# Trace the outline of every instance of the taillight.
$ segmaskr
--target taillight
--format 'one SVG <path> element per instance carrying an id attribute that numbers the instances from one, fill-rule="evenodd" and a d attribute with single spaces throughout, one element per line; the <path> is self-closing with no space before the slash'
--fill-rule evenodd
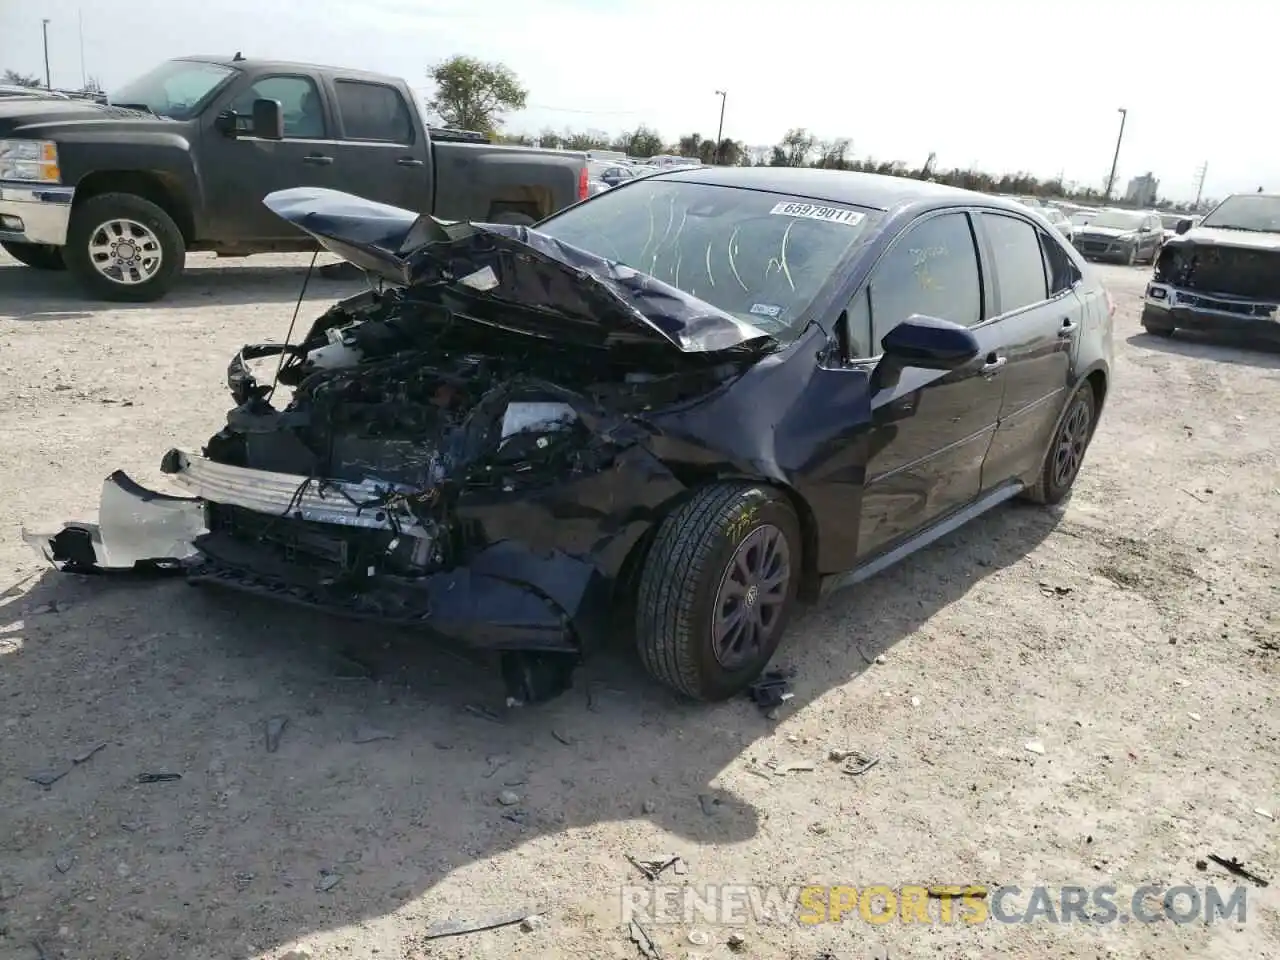
<path id="1" fill-rule="evenodd" d="M 589 192 L 589 177 L 587 167 L 584 165 L 580 170 L 578 185 L 578 197 L 579 201 L 587 199 Z"/>

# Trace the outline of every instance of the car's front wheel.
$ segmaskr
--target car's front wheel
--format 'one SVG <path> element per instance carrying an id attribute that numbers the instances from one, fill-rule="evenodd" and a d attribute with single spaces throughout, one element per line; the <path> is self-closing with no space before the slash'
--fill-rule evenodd
<path id="1" fill-rule="evenodd" d="M 773 488 L 737 482 L 707 485 L 663 520 L 646 558 L 637 591 L 636 637 L 640 655 L 647 670 L 661 682 L 690 697 L 706 701 L 724 700 L 741 692 L 763 671 L 781 640 L 796 600 L 801 568 L 801 535 L 797 516 L 784 494 Z"/>
<path id="2" fill-rule="evenodd" d="M 1025 495 L 1034 502 L 1049 505 L 1059 503 L 1068 494 L 1078 474 L 1095 429 L 1098 411 L 1096 398 L 1092 385 L 1086 381 L 1080 385 L 1073 394 L 1057 427 L 1036 484 Z"/>
<path id="3" fill-rule="evenodd" d="M 0 246 L 14 258 L 25 265 L 35 269 L 53 271 L 65 269 L 60 247 L 51 245 L 4 241 L 0 242 Z"/>
<path id="4" fill-rule="evenodd" d="M 90 293 L 109 301 L 140 302 L 154 301 L 166 293 L 184 266 L 185 243 L 181 232 L 173 220 L 161 207 L 139 196 L 122 193 L 108 193 L 92 197 L 74 208 L 63 253 L 68 268 Z"/>

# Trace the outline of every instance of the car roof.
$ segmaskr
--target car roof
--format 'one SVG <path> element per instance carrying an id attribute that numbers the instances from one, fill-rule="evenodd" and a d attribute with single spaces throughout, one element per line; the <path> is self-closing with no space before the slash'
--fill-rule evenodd
<path id="1" fill-rule="evenodd" d="M 262 71 L 286 71 L 309 72 L 315 71 L 334 74 L 344 79 L 367 80 L 398 85 L 404 81 L 391 75 L 328 65 L 302 62 L 244 58 L 238 59 L 223 55 L 188 55 L 172 59 L 209 63 L 236 69 L 255 72 Z"/>
<path id="2" fill-rule="evenodd" d="M 779 167 L 702 166 L 693 168 L 666 169 L 648 179 L 671 180 L 783 193 L 814 200 L 847 204 L 885 211 L 905 203 L 924 200 L 948 200 L 954 203 L 970 203 L 980 200 L 993 205 L 1019 207 L 1011 202 L 1001 202 L 995 197 L 927 181 L 877 174 L 817 168 Z"/>

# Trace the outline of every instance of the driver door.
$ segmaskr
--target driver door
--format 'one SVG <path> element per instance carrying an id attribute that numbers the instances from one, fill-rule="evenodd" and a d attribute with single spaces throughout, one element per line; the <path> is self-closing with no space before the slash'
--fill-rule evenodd
<path id="1" fill-rule="evenodd" d="M 1004 347 L 998 322 L 987 322 L 982 265 L 970 215 L 963 211 L 948 211 L 916 221 L 899 236 L 879 259 L 866 285 L 856 294 L 846 312 L 854 354 L 873 367 L 882 352 L 880 344 L 887 331 L 916 313 L 971 326 L 982 350 L 972 363 L 952 372 L 906 368 L 897 382 L 872 395 L 872 426 L 858 537 L 858 556 L 861 561 L 884 551 L 979 497 L 983 462 L 997 427 L 1003 392 Z"/>
<path id="2" fill-rule="evenodd" d="M 322 90 L 310 76 L 283 73 L 260 76 L 250 82 L 235 85 L 212 110 L 207 111 L 208 124 L 202 132 L 210 239 L 229 244 L 241 241 L 301 240 L 303 234 L 267 209 L 261 201 L 269 192 L 298 186 L 335 187 L 333 174 L 336 146 L 332 139 L 334 123 Z M 253 100 L 262 98 L 280 101 L 284 116 L 284 140 L 260 140 L 245 132 L 231 138 L 213 126 L 216 116 L 230 109 L 240 116 L 251 116 Z"/>

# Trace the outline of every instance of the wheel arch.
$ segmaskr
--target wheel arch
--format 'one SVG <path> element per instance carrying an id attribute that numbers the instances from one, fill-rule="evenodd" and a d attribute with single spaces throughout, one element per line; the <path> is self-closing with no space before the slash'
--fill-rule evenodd
<path id="1" fill-rule="evenodd" d="M 80 180 L 76 187 L 73 209 L 89 199 L 108 193 L 126 193 L 141 197 L 155 204 L 165 211 L 178 227 L 184 241 L 189 244 L 193 241 L 195 233 L 194 213 L 176 177 L 160 171 L 115 171 L 107 170 L 90 173 Z"/>
<path id="2" fill-rule="evenodd" d="M 690 499 L 699 488 L 715 483 L 738 483 L 769 488 L 783 495 L 795 513 L 800 527 L 801 580 L 797 597 L 806 603 L 818 599 L 821 579 L 816 570 L 820 535 L 813 509 L 803 495 L 790 485 L 772 478 L 746 474 L 713 472 L 679 476 L 686 488 L 661 506 L 647 530 L 637 538 L 621 564 L 616 580 L 615 602 L 624 603 L 633 600 L 639 575 L 662 522 L 673 512 Z"/>

